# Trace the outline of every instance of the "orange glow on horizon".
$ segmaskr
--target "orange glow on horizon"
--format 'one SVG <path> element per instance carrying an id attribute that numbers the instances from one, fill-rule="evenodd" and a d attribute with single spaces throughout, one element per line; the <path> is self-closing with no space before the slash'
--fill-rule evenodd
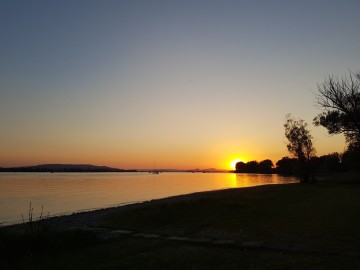
<path id="1" fill-rule="evenodd" d="M 229 163 L 229 165 L 231 170 L 235 170 L 236 168 L 236 163 L 241 162 L 247 162 L 245 158 L 241 157 L 242 158 L 237 157 L 237 158 L 230 159 L 232 160 Z"/>

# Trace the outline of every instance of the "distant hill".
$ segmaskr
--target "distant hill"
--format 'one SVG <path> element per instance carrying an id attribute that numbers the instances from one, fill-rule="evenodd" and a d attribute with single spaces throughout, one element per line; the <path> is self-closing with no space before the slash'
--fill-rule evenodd
<path id="1" fill-rule="evenodd" d="M 0 168 L 1 173 L 2 172 L 133 172 L 137 170 L 127 170 L 115 168 L 113 168 L 105 166 L 99 166 L 87 164 L 42 164 L 40 165 L 30 166 L 18 167 L 4 168 Z"/>

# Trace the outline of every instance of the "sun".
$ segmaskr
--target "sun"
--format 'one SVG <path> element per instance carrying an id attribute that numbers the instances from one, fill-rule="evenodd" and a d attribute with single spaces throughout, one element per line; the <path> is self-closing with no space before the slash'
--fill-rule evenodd
<path id="1" fill-rule="evenodd" d="M 236 168 L 236 163 L 241 162 L 245 162 L 244 159 L 237 158 L 233 160 L 230 162 L 231 169 L 232 168 L 234 171 Z"/>

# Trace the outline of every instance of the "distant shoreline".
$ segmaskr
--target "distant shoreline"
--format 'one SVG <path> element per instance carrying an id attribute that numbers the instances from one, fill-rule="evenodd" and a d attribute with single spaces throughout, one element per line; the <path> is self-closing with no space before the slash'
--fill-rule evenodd
<path id="1" fill-rule="evenodd" d="M 135 172 L 138 171 L 133 169 L 129 170 L 114 168 L 105 166 L 99 166 L 88 164 L 40 164 L 42 165 L 16 167 L 0 168 L 0 172 L 44 172 L 48 173 L 59 172 Z"/>
<path id="2" fill-rule="evenodd" d="M 120 170 L 122 169 L 114 170 L 83 170 L 79 169 L 79 170 L 74 169 L 66 170 L 44 170 L 18 169 L 4 168 L 0 168 L 0 173 L 3 172 L 25 173 L 33 173 L 31 172 L 38 173 L 75 173 L 73 172 L 80 173 L 97 173 L 112 172 L 116 173 L 127 172 L 144 172 L 146 171 L 130 170 Z"/>
<path id="3" fill-rule="evenodd" d="M 213 168 L 205 169 L 163 169 L 159 168 L 151 169 L 126 169 L 114 168 L 106 166 L 100 166 L 88 164 L 43 164 L 39 165 L 30 166 L 10 167 L 0 167 L 0 172 L 25 172 L 52 173 L 59 172 L 63 173 L 70 172 L 82 172 L 86 173 L 87 172 L 91 173 L 100 172 L 155 172 L 159 173 L 166 172 L 179 172 L 202 173 L 229 173 L 234 171 L 226 170 L 221 170 Z"/>

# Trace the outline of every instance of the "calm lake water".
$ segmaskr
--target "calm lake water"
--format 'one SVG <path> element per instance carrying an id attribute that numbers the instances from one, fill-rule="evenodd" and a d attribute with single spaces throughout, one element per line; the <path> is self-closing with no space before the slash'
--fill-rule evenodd
<path id="1" fill-rule="evenodd" d="M 79 211 L 121 205 L 177 195 L 203 191 L 242 187 L 247 187 L 268 184 L 277 184 L 298 182 L 295 178 L 275 175 L 217 173 L 163 173 L 159 174 L 139 173 L 0 173 L 0 225 L 3 225 L 22 222 L 22 213 L 26 221 L 28 214 L 30 201 L 34 209 L 34 218 L 38 218 L 41 212 L 41 206 L 45 215 L 52 215 L 69 214 Z"/>

